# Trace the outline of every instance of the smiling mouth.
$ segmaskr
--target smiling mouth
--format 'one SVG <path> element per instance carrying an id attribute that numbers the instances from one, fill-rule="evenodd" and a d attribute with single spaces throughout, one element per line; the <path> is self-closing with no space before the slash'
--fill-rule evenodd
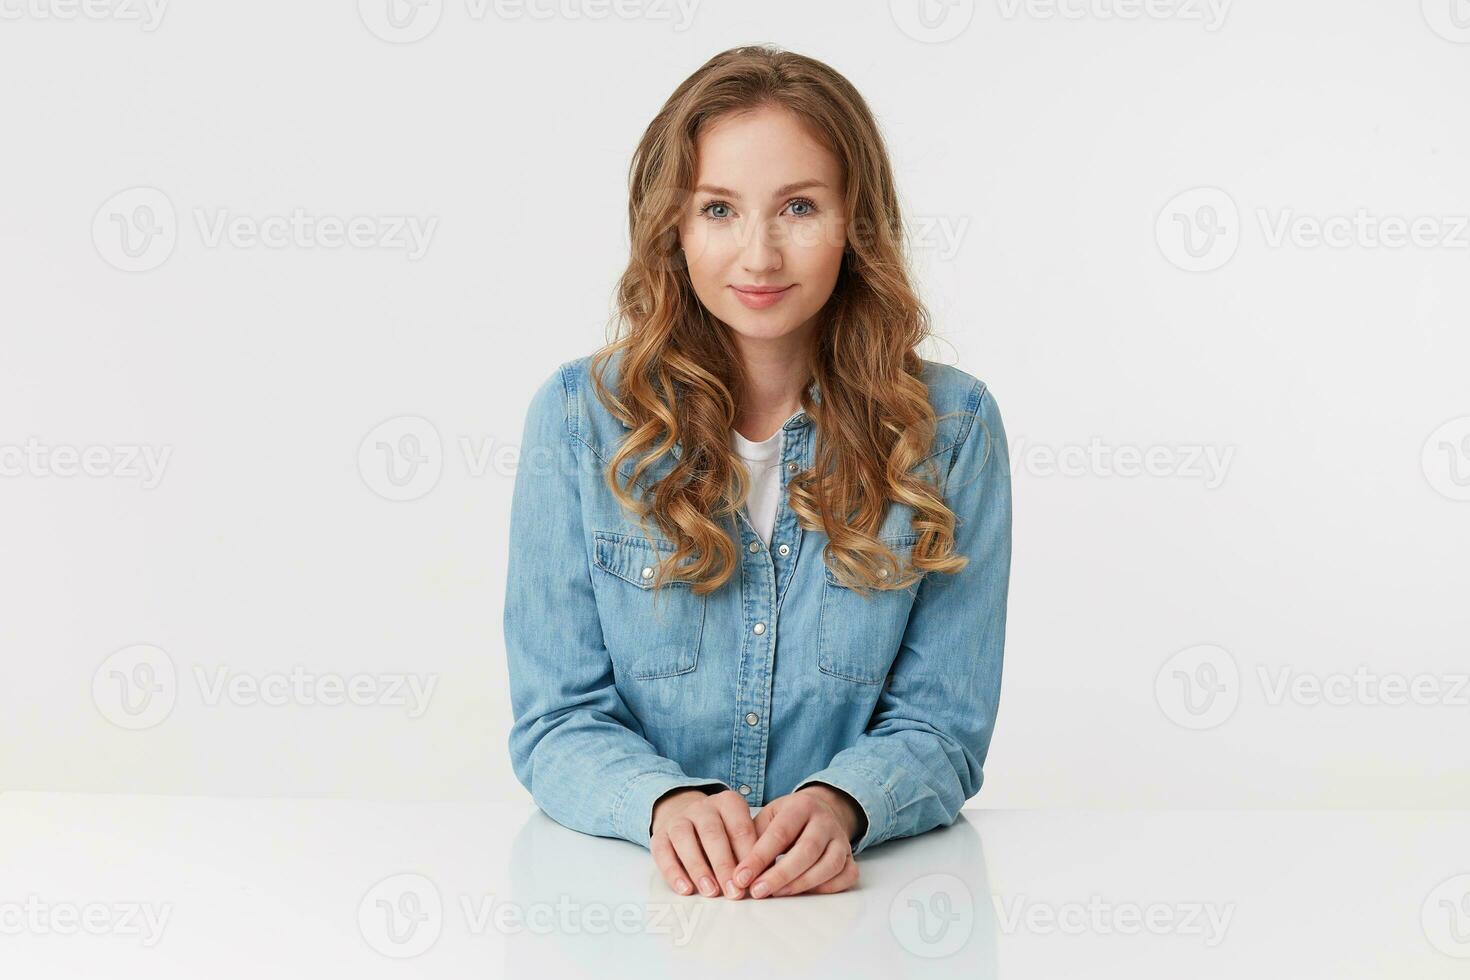
<path id="1" fill-rule="evenodd" d="M 783 300 L 797 284 L 793 284 L 783 287 L 751 287 L 731 286 L 737 298 L 746 308 L 754 310 L 764 310 L 774 306 Z"/>

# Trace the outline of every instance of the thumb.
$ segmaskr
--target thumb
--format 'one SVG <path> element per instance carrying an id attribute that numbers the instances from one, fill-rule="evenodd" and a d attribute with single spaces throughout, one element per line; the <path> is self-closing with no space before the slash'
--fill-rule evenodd
<path id="1" fill-rule="evenodd" d="M 745 859 L 748 854 L 752 851 L 761 831 L 760 826 L 747 810 L 746 820 L 750 820 L 755 829 L 752 834 L 731 835 L 732 848 L 737 864 Z"/>
<path id="2" fill-rule="evenodd" d="M 775 801 L 762 807 L 755 817 L 754 822 L 757 838 L 764 834 L 766 829 L 775 818 L 778 807 Z"/>

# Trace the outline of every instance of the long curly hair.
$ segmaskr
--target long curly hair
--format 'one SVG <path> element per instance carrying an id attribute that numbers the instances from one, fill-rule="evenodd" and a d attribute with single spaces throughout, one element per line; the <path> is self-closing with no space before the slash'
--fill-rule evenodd
<path id="1" fill-rule="evenodd" d="M 930 453 L 938 421 L 929 400 L 916 347 L 929 335 L 929 317 L 910 282 L 909 259 L 891 166 L 878 127 L 865 101 L 848 80 L 820 61 L 766 45 L 736 47 L 714 56 L 678 87 L 646 129 L 633 155 L 629 173 L 630 260 L 616 288 L 618 331 L 592 359 L 596 395 L 630 430 L 609 462 L 604 476 L 613 494 L 647 534 L 650 515 L 676 550 L 659 564 L 656 588 L 675 575 L 702 595 L 720 588 L 740 566 L 734 515 L 749 494 L 749 480 L 728 439 L 738 413 L 733 392 L 744 390 L 743 363 L 727 329 L 698 302 L 679 246 L 678 224 L 696 180 L 696 139 L 703 126 L 727 114 L 773 105 L 794 112 L 841 162 L 845 179 L 848 239 L 833 293 L 823 308 L 811 358 L 818 398 L 804 389 L 800 404 L 814 426 L 817 450 L 812 468 L 790 476 L 787 501 L 803 528 L 825 531 L 829 540 L 822 557 L 838 580 L 860 592 L 909 587 L 927 572 L 954 573 L 969 561 L 954 551 L 955 516 L 944 503 L 933 467 L 913 472 Z M 911 506 L 916 536 L 907 569 L 877 536 L 889 500 Z M 633 492 L 640 475 L 678 444 L 677 463 L 642 497 Z M 622 351 L 615 392 L 603 379 L 609 361 Z M 617 473 L 629 458 L 637 460 L 625 486 Z"/>

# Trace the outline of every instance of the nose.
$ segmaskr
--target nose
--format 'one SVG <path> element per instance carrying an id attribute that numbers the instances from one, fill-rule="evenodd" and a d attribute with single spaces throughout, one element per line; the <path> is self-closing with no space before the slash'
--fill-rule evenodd
<path id="1" fill-rule="evenodd" d="M 751 223 L 747 241 L 743 243 L 741 251 L 741 266 L 748 274 L 756 275 L 778 271 L 782 266 L 782 231 L 779 221 L 756 221 Z"/>

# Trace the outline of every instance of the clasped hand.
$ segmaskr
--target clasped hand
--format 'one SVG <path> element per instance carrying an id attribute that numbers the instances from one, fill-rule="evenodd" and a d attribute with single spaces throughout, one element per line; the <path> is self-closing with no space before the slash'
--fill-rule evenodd
<path id="1" fill-rule="evenodd" d="M 858 880 L 858 867 L 852 853 L 851 838 L 860 820 L 850 801 L 825 786 L 809 786 L 768 802 L 752 820 L 746 799 L 733 789 L 710 795 L 695 789 L 667 794 L 654 808 L 650 848 L 654 861 L 670 887 L 685 896 L 697 889 L 707 897 L 783 897 L 803 893 L 835 893 L 851 888 Z"/>

